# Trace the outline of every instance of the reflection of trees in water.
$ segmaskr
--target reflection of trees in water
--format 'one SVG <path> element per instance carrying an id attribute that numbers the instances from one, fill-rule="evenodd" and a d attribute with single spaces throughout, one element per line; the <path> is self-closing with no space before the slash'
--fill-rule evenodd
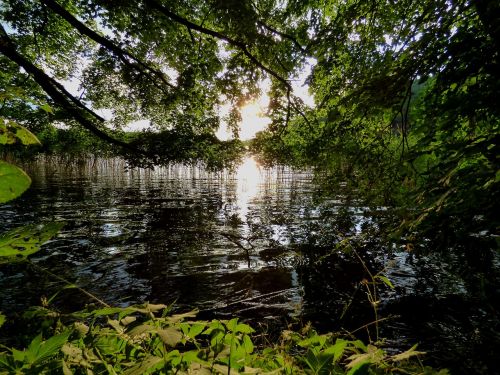
<path id="1" fill-rule="evenodd" d="M 356 256 L 335 247 L 347 238 L 372 271 L 379 272 L 392 259 L 396 264 L 387 274 L 396 285 L 396 291 L 382 290 L 381 315 L 398 314 L 403 318 L 382 324 L 382 330 L 412 337 L 413 332 L 425 332 L 430 337 L 462 328 L 473 351 L 487 347 L 498 328 L 497 312 L 500 308 L 492 263 L 487 255 L 476 251 L 436 254 L 430 259 L 396 251 L 392 253 L 380 244 L 378 231 L 392 215 L 388 210 L 369 210 L 353 200 L 348 205 L 341 185 L 338 195 L 325 193 L 326 187 L 312 184 L 310 174 L 275 169 L 263 172 L 263 179 L 246 198 L 247 209 L 244 216 L 238 205 L 238 188 L 233 176 L 214 176 L 192 168 L 165 168 L 154 171 L 124 170 L 120 163 L 75 166 L 40 164 L 41 172 L 31 171 L 35 176 L 33 188 L 19 200 L 0 208 L 0 219 L 6 228 L 42 219 L 65 219 L 68 223 L 58 238 L 46 245 L 36 258 L 37 263 L 82 286 L 111 303 L 131 303 L 146 300 L 153 302 L 177 302 L 178 307 L 198 306 L 209 316 L 227 316 L 232 312 L 248 317 L 283 317 L 287 319 L 301 314 L 304 321 L 311 319 L 318 328 L 341 328 L 354 329 L 373 320 L 373 314 L 360 283 L 367 275 Z M 0 270 L 3 288 L 0 292 L 0 310 L 6 311 L 23 305 L 37 304 L 40 294 L 50 295 L 61 289 L 61 285 L 28 269 L 23 265 L 11 265 Z M 62 307 L 77 308 L 88 301 L 75 291 L 64 290 L 57 299 Z M 429 306 L 425 313 L 415 318 L 414 310 L 421 305 Z M 484 248 L 474 239 L 469 246 Z M 24 285 L 29 285 L 31 295 L 27 297 Z M 350 310 L 340 320 L 347 304 Z M 454 310 L 467 312 L 461 315 Z"/>

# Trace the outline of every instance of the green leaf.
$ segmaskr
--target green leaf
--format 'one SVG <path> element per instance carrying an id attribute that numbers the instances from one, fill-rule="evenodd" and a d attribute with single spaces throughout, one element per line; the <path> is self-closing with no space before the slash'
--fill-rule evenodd
<path id="1" fill-rule="evenodd" d="M 196 309 L 189 312 L 181 314 L 176 314 L 166 318 L 167 321 L 172 324 L 183 320 L 187 318 L 195 318 L 198 312 Z"/>
<path id="2" fill-rule="evenodd" d="M 98 340 L 94 344 L 97 349 L 104 354 L 111 354 L 115 355 L 126 347 L 126 341 L 121 338 L 113 333 L 112 335 L 102 335 L 98 336 Z M 111 332 L 110 330 L 106 332 Z"/>
<path id="3" fill-rule="evenodd" d="M 226 330 L 224 326 L 221 322 L 217 320 L 212 320 L 214 321 L 210 322 L 208 327 L 207 328 L 203 333 L 208 335 L 212 334 L 212 332 L 216 331 L 225 332 Z"/>
<path id="4" fill-rule="evenodd" d="M 250 337 L 246 335 L 243 338 L 243 346 L 247 354 L 248 353 L 252 353 L 254 349 L 254 345 Z"/>
<path id="5" fill-rule="evenodd" d="M 19 141 L 21 143 L 24 145 L 39 145 L 41 144 L 37 137 L 32 133 L 24 127 L 10 120 L 0 119 L 0 144 L 13 144 Z"/>
<path id="6" fill-rule="evenodd" d="M 318 346 L 321 348 L 326 343 L 327 337 L 323 335 L 319 335 L 315 334 L 308 338 L 300 341 L 297 344 L 302 347 L 306 348 L 307 347 L 314 346 Z"/>
<path id="7" fill-rule="evenodd" d="M 150 325 L 144 324 L 135 327 L 126 333 L 132 337 L 140 335 L 147 332 L 151 332 L 156 330 L 156 328 Z"/>
<path id="8" fill-rule="evenodd" d="M 0 203 L 4 203 L 14 199 L 18 197 L 28 189 L 31 184 L 31 180 L 29 176 L 21 169 L 9 163 L 0 160 Z"/>
<path id="9" fill-rule="evenodd" d="M 150 355 L 144 358 L 145 359 L 138 363 L 133 367 L 124 372 L 124 375 L 141 375 L 149 372 L 164 365 L 164 361 L 162 358 Z"/>
<path id="10" fill-rule="evenodd" d="M 324 374 L 330 373 L 329 369 L 330 369 L 333 364 L 333 354 L 317 353 L 313 349 L 309 349 L 305 358 L 305 362 L 315 374 L 325 373 Z"/>
<path id="11" fill-rule="evenodd" d="M 416 351 L 417 345 L 414 345 L 413 347 L 406 351 L 402 353 L 395 355 L 390 358 L 393 361 L 400 361 L 408 359 L 414 356 L 422 355 L 427 354 L 424 352 Z"/>
<path id="12" fill-rule="evenodd" d="M 18 349 L 11 349 L 14 360 L 20 362 L 24 362 L 24 361 L 26 357 L 26 352 L 17 350 Z"/>
<path id="13" fill-rule="evenodd" d="M 348 375 L 354 374 L 360 369 L 364 366 L 368 364 L 379 364 L 383 360 L 384 356 L 384 352 L 376 347 L 369 345 L 366 353 L 359 354 L 355 354 L 349 357 L 350 362 L 346 365 L 349 370 Z"/>
<path id="14" fill-rule="evenodd" d="M 234 318 L 232 319 L 226 323 L 227 328 L 231 331 L 235 331 L 235 330 L 237 326 L 238 318 Z"/>
<path id="15" fill-rule="evenodd" d="M 341 339 L 337 339 L 334 345 L 329 347 L 323 351 L 326 354 L 332 354 L 334 357 L 334 362 L 337 362 L 342 356 L 348 344 L 348 341 Z"/>
<path id="16" fill-rule="evenodd" d="M 234 332 L 236 333 L 240 332 L 242 333 L 249 334 L 255 332 L 253 328 L 246 324 L 238 324 L 235 329 Z"/>
<path id="17" fill-rule="evenodd" d="M 357 371 L 370 364 L 370 361 L 368 360 L 360 360 L 353 364 L 349 371 L 348 370 L 347 375 L 353 375 L 357 373 Z"/>
<path id="18" fill-rule="evenodd" d="M 35 135 L 25 128 L 21 126 L 16 124 L 15 129 L 15 134 L 16 138 L 20 140 L 20 142 L 24 145 L 41 145 L 40 141 L 38 139 Z"/>
<path id="19" fill-rule="evenodd" d="M 16 371 L 16 365 L 14 361 L 13 356 L 8 355 L 5 353 L 1 353 L 0 356 L 0 370 L 8 370 L 8 374 L 17 372 Z"/>
<path id="20" fill-rule="evenodd" d="M 5 323 L 6 319 L 5 314 L 4 316 L 1 312 L 0 315 L 0 327 Z"/>
<path id="21" fill-rule="evenodd" d="M 35 225 L 30 225 L 15 229 L 1 235 L 0 238 L 0 257 L 13 257 L 24 258 L 38 251 L 42 245 L 52 237 L 63 227 L 64 223 L 58 222 L 53 222 L 51 223 Z"/>
<path id="22" fill-rule="evenodd" d="M 167 305 L 161 304 L 149 304 L 148 302 L 145 306 L 146 309 L 151 312 L 157 312 L 164 309 L 168 307 Z"/>
<path id="23" fill-rule="evenodd" d="M 190 351 L 184 352 L 182 355 L 182 361 L 188 365 L 191 365 L 192 363 L 196 363 L 209 366 L 211 364 L 199 357 L 203 352 L 199 350 L 192 350 Z"/>
<path id="24" fill-rule="evenodd" d="M 48 113 L 53 114 L 54 112 L 51 106 L 47 104 L 46 104 L 39 106 L 40 109 Z"/>
<path id="25" fill-rule="evenodd" d="M 175 347 L 179 342 L 181 342 L 183 336 L 181 332 L 177 328 L 173 327 L 167 327 L 169 328 L 158 330 L 156 331 L 163 342 L 171 347 Z"/>
<path id="26" fill-rule="evenodd" d="M 136 321 L 137 319 L 136 317 L 132 316 L 128 316 L 126 317 L 121 319 L 120 322 L 121 325 L 126 326 Z"/>
<path id="27" fill-rule="evenodd" d="M 105 307 L 105 308 L 94 310 L 90 314 L 96 317 L 100 316 L 104 316 L 113 315 L 118 313 L 124 310 L 124 308 L 114 307 Z"/>
<path id="28" fill-rule="evenodd" d="M 192 325 L 187 335 L 188 337 L 193 338 L 193 339 L 203 331 L 205 327 L 205 325 L 206 324 L 196 323 Z"/>
<path id="29" fill-rule="evenodd" d="M 369 351 L 368 350 L 368 347 L 360 340 L 356 340 L 352 342 L 351 342 L 355 347 L 365 352 Z"/>
<path id="30" fill-rule="evenodd" d="M 119 321 L 118 320 L 110 319 L 108 317 L 108 319 L 107 323 L 119 334 L 124 333 L 125 327 L 121 325 Z"/>
<path id="31" fill-rule="evenodd" d="M 41 342 L 41 335 L 39 335 L 31 342 L 26 351 L 26 357 L 31 364 L 34 365 L 39 364 L 47 360 L 58 353 L 62 347 L 67 341 L 72 331 L 68 329 L 68 331 L 50 338 L 44 342 Z"/>
<path id="32" fill-rule="evenodd" d="M 382 275 L 377 275 L 374 277 L 380 280 L 388 286 L 389 288 L 394 289 L 394 285 L 392 283 L 386 276 Z"/>

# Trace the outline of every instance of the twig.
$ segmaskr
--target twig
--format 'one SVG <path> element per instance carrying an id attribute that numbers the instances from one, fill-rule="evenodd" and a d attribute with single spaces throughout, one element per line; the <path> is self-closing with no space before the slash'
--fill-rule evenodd
<path id="1" fill-rule="evenodd" d="M 96 296 L 80 287 L 79 287 L 73 283 L 70 282 L 62 277 L 55 274 L 42 267 L 35 264 L 31 261 L 27 260 L 28 264 L 39 270 L 64 283 L 78 290 L 89 297 L 95 300 L 101 304 L 106 307 L 111 307 L 111 306 Z"/>
<path id="2" fill-rule="evenodd" d="M 377 323 L 399 317 L 397 315 L 391 316 L 390 316 L 382 318 L 376 320 L 359 327 L 356 329 L 352 331 L 350 331 L 347 333 L 351 335 L 360 330 L 367 328 L 372 325 L 377 325 L 379 324 Z"/>

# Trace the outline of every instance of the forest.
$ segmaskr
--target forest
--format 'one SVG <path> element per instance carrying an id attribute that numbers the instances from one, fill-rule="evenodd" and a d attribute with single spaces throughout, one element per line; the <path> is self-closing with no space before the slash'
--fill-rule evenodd
<path id="1" fill-rule="evenodd" d="M 0 0 L 0 374 L 444 374 L 496 374 L 496 353 L 500 344 L 499 184 L 500 92 L 500 1 L 486 0 Z"/>

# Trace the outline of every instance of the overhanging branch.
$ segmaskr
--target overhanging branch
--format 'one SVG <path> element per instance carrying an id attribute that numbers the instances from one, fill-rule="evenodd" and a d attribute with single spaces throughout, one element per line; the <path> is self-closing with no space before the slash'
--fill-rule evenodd
<path id="1" fill-rule="evenodd" d="M 163 83 L 171 88 L 176 88 L 176 86 L 170 83 L 162 72 L 153 68 L 148 64 L 130 52 L 125 50 L 91 29 L 81 22 L 54 0 L 40 0 L 42 4 L 44 4 L 61 17 L 82 34 L 88 37 L 115 54 L 126 65 L 136 69 L 147 76 L 153 83 L 155 80 L 151 74 L 160 79 Z M 128 59 L 134 61 L 137 65 L 132 64 Z"/>
<path id="2" fill-rule="evenodd" d="M 125 142 L 114 138 L 96 126 L 85 114 L 89 114 L 97 120 L 103 122 L 102 117 L 98 115 L 90 109 L 85 106 L 65 90 L 64 87 L 43 71 L 17 52 L 16 48 L 14 43 L 8 35 L 2 25 L 0 25 L 0 52 L 10 60 L 30 74 L 37 83 L 52 99 L 57 104 L 66 111 L 86 129 L 103 140 L 133 152 L 145 154 L 145 152 L 134 147 Z"/>
<path id="3" fill-rule="evenodd" d="M 155 0 L 144 0 L 145 4 L 149 7 L 158 11 L 173 21 L 178 23 L 186 27 L 190 30 L 194 30 L 224 41 L 242 51 L 245 56 L 261 69 L 268 73 L 287 87 L 291 87 L 289 82 L 274 70 L 266 66 L 254 55 L 250 51 L 245 43 L 236 39 L 230 37 L 222 33 L 196 24 L 186 19 L 171 11 L 165 6 L 159 3 Z"/>
<path id="4" fill-rule="evenodd" d="M 291 99 L 290 93 L 293 91 L 291 84 L 284 78 L 274 70 L 264 65 L 255 55 L 251 53 L 246 43 L 242 41 L 233 38 L 222 33 L 196 24 L 173 12 L 156 0 L 144 0 L 144 3 L 151 8 L 156 10 L 173 21 L 185 26 L 189 30 L 194 30 L 206 35 L 222 40 L 237 48 L 253 63 L 258 67 L 272 76 L 284 85 L 287 92 L 287 99 L 292 108 L 304 119 L 309 126 L 311 126 L 310 122 L 307 117 Z M 269 27 L 268 30 L 278 33 L 280 32 Z M 282 37 L 291 37 L 282 33 Z"/>

